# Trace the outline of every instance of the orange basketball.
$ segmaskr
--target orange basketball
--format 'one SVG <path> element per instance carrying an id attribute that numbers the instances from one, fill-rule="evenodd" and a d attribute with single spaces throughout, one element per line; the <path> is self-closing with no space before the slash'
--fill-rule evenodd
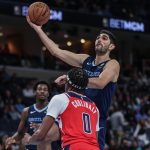
<path id="1" fill-rule="evenodd" d="M 29 6 L 28 13 L 30 19 L 32 23 L 37 24 L 35 25 L 40 25 L 40 26 L 48 22 L 48 21 L 50 17 L 50 10 L 47 4 L 46 4 L 42 2 L 35 2 L 33 3 Z"/>

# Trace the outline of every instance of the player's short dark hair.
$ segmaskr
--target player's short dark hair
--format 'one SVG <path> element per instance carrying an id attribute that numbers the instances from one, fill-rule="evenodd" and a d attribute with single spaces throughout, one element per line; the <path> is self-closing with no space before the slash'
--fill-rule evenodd
<path id="1" fill-rule="evenodd" d="M 111 32 L 108 30 L 104 30 L 106 29 L 102 30 L 101 29 L 100 34 L 104 33 L 108 35 L 109 35 L 109 37 L 112 43 L 116 45 L 114 46 L 117 46 L 117 39 L 115 35 Z"/>
<path id="2" fill-rule="evenodd" d="M 43 84 L 41 85 L 46 85 L 48 88 L 49 93 L 50 92 L 50 88 L 49 84 L 45 81 L 38 81 L 33 87 L 34 91 L 36 91 L 38 86 L 38 85 Z"/>
<path id="3" fill-rule="evenodd" d="M 86 72 L 82 69 L 78 68 L 73 68 L 75 69 L 70 69 L 72 70 L 68 71 L 67 76 L 67 80 L 70 85 L 74 88 L 80 90 L 82 90 L 86 88 L 88 83 L 88 76 Z"/>

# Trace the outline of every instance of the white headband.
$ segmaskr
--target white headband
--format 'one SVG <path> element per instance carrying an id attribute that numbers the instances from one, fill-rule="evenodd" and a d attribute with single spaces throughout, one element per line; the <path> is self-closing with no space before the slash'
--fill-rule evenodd
<path id="1" fill-rule="evenodd" d="M 73 83 L 72 82 L 67 74 L 67 80 L 69 84 L 78 89 L 85 89 L 83 88 L 82 87 L 77 85 Z"/>

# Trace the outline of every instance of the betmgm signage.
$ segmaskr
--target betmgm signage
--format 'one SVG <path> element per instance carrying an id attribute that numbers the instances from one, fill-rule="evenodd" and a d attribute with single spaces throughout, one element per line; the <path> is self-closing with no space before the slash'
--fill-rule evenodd
<path id="1" fill-rule="evenodd" d="M 63 12 L 61 10 L 57 10 L 51 9 L 50 12 L 50 20 L 61 21 L 63 20 Z M 23 16 L 27 16 L 28 10 L 28 6 L 22 6 L 21 9 L 21 15 Z"/>
<path id="2" fill-rule="evenodd" d="M 110 19 L 106 18 L 103 18 L 103 26 L 106 27 L 114 29 L 118 29 L 135 32 L 145 32 L 145 24 L 143 22 L 133 21 L 125 20 L 121 19 L 109 18 Z"/>
<path id="3" fill-rule="evenodd" d="M 59 9 L 51 9 L 50 16 L 50 20 L 58 21 L 61 22 L 65 22 L 76 23 L 88 26 L 89 25 L 90 25 L 94 26 L 99 27 L 100 24 L 103 28 L 104 27 L 111 29 L 116 29 L 125 31 L 140 32 L 146 32 L 144 31 L 148 29 L 145 29 L 146 27 L 145 23 L 141 21 L 142 22 L 137 21 L 114 18 L 100 17 L 98 15 L 84 14 L 85 15 L 75 12 L 77 13 L 64 10 L 63 11 Z M 23 5 L 21 6 L 14 6 L 14 15 L 17 15 L 26 16 L 28 12 L 28 6 Z M 88 21 L 91 20 L 91 17 L 93 21 L 92 22 Z M 86 18 L 87 20 L 84 19 Z M 100 23 L 99 21 L 100 19 Z M 77 22 L 74 22 L 75 21 Z"/>

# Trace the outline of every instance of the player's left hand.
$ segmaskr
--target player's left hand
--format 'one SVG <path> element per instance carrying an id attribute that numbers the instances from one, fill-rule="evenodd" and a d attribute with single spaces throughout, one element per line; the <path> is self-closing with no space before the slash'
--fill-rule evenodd
<path id="1" fill-rule="evenodd" d="M 12 137 L 10 137 L 6 139 L 5 144 L 5 148 L 8 149 L 12 144 L 16 143 L 16 140 Z"/>
<path id="2" fill-rule="evenodd" d="M 26 16 L 26 19 L 29 25 L 35 30 L 41 29 L 41 26 L 35 25 L 37 24 L 32 23 L 29 17 L 30 16 Z"/>
<path id="3" fill-rule="evenodd" d="M 27 133 L 26 132 L 22 140 L 22 144 L 27 145 L 29 144 L 29 141 L 31 137 L 32 136 Z"/>

